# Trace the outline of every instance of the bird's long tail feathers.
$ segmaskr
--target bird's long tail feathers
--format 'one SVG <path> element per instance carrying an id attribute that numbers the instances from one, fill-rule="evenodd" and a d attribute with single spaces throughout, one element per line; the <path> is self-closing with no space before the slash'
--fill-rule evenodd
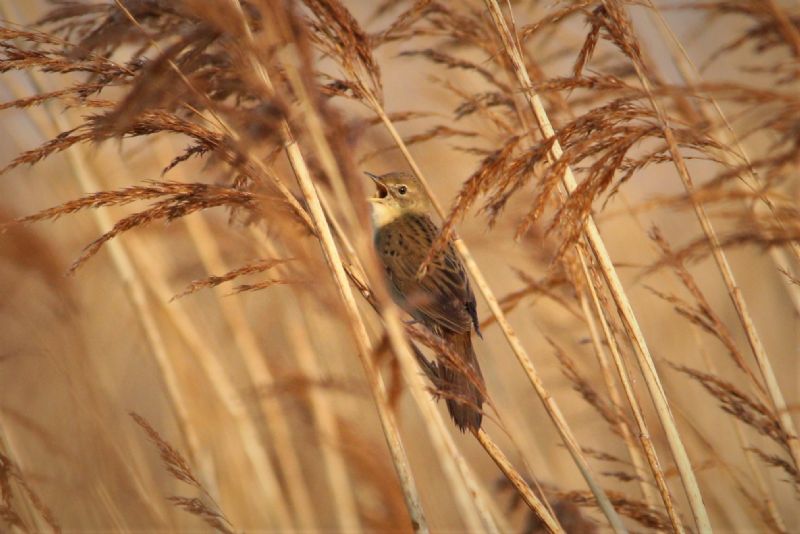
<path id="1" fill-rule="evenodd" d="M 468 376 L 465 372 L 451 364 L 439 363 L 438 370 L 442 388 L 445 395 L 448 410 L 453 420 L 462 432 L 468 429 L 477 431 L 481 427 L 482 417 L 482 406 L 484 402 L 484 396 L 480 389 L 485 389 L 484 381 L 477 358 L 472 346 L 471 335 L 469 332 L 461 334 L 449 334 L 445 338 L 452 350 L 471 371 Z"/>

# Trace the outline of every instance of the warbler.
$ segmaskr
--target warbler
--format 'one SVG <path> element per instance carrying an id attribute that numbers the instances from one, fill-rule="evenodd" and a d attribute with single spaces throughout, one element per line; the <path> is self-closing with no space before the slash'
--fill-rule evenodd
<path id="1" fill-rule="evenodd" d="M 450 415 L 461 431 L 470 430 L 476 431 L 481 427 L 484 382 L 472 342 L 473 329 L 480 335 L 475 299 L 464 267 L 451 242 L 434 256 L 423 276 L 418 276 L 418 272 L 440 230 L 430 218 L 431 205 L 427 195 L 415 176 L 405 172 L 392 172 L 379 176 L 367 173 L 376 185 L 376 195 L 370 199 L 374 229 L 374 241 L 378 255 L 384 266 L 392 295 L 396 303 L 417 321 L 443 340 L 471 373 L 467 374 L 456 366 L 440 360 L 435 367 L 440 387 L 443 391 Z"/>

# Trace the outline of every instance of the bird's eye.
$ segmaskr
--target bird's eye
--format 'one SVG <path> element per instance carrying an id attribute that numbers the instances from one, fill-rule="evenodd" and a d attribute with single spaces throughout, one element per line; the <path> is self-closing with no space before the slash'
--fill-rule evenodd
<path id="1" fill-rule="evenodd" d="M 407 193 L 407 187 L 404 185 L 402 185 L 398 187 L 398 190 L 399 194 L 404 195 Z"/>

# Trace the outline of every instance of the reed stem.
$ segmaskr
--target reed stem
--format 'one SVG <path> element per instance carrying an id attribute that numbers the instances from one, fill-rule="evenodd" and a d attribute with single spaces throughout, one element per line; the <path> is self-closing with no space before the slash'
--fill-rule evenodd
<path id="1" fill-rule="evenodd" d="M 649 81 L 642 67 L 634 63 L 641 82 L 662 122 L 676 168 L 691 201 L 698 220 L 708 241 L 714 259 L 746 335 L 773 406 L 788 437 L 790 452 L 795 467 L 800 467 L 800 443 L 795 425 L 777 379 L 775 372 L 729 263 L 715 230 L 702 204 L 695 198 L 693 181 L 675 143 L 674 138 L 663 109 L 652 92 Z M 736 137 L 721 108 L 712 96 L 710 102 L 704 105 L 713 107 L 723 123 L 728 126 L 726 130 L 719 128 L 716 133 L 731 146 L 735 148 L 747 164 L 744 173 L 757 188 L 760 184 L 760 180 L 751 170 L 750 160 L 741 144 Z M 687 83 L 691 86 L 697 83 L 696 72 L 686 57 L 677 55 L 673 45 L 673 57 Z M 789 291 L 795 304 L 800 301 L 800 289 L 789 282 Z M 800 258 L 800 248 L 793 242 L 788 246 Z M 759 195 L 759 199 L 772 211 L 773 207 L 766 197 Z M 659 19 L 659 27 L 664 31 L 671 32 L 663 19 Z M 732 165 L 731 155 L 723 151 L 722 156 L 727 164 Z M 773 254 L 774 260 L 779 266 L 785 262 L 781 257 Z M 770 6 L 778 13 L 784 13 L 772 0 Z M 712 114 L 706 110 L 705 117 L 709 121 Z M 797 31 L 789 31 L 789 35 L 796 35 Z M 667 41 L 674 45 L 674 37 Z"/>
<path id="2" fill-rule="evenodd" d="M 584 231 L 614 300 L 619 310 L 625 327 L 632 342 L 647 386 L 666 434 L 699 530 L 703 532 L 710 532 L 711 527 L 698 484 L 687 453 L 679 434 L 657 371 L 643 334 L 606 247 L 593 219 L 590 215 L 586 221 Z M 556 135 L 539 97 L 534 90 L 521 53 L 506 23 L 500 7 L 495 0 L 485 0 L 505 50 L 511 60 L 520 85 L 525 94 L 542 135 L 547 140 Z M 570 166 L 566 166 L 562 180 L 564 186 L 570 194 L 578 187 Z M 551 147 L 550 154 L 552 161 L 558 160 L 563 154 L 559 141 L 555 140 Z"/>

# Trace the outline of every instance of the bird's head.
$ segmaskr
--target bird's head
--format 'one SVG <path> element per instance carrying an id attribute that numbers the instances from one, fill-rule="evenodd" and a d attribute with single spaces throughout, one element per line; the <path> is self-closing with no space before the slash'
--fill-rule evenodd
<path id="1" fill-rule="evenodd" d="M 428 212 L 430 207 L 427 195 L 418 179 L 412 174 L 405 172 L 392 172 L 380 176 L 369 173 L 365 173 L 374 181 L 376 188 L 376 195 L 368 199 L 372 207 L 373 219 L 376 226 L 380 227 L 407 213 L 417 213 L 424 214 Z"/>

